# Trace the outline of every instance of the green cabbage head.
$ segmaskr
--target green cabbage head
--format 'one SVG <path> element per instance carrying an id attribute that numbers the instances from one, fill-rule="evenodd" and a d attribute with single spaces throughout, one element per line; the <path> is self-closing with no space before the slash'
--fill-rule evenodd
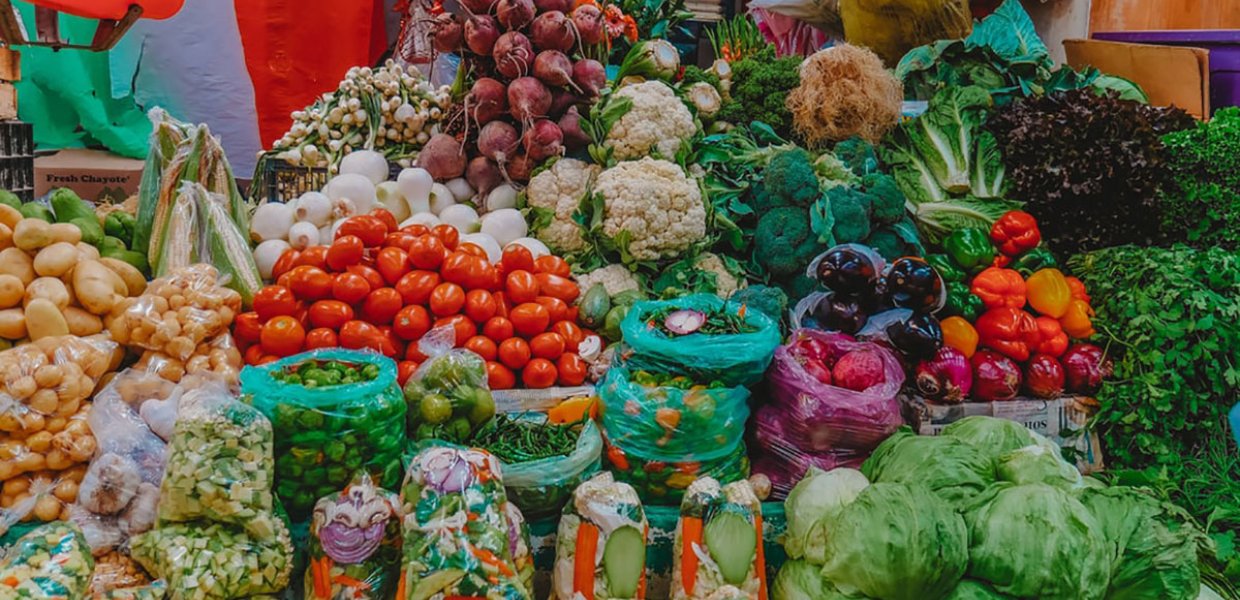
<path id="1" fill-rule="evenodd" d="M 1013 421 L 984 416 L 969 416 L 952 423 L 942 430 L 941 436 L 956 438 L 968 443 L 994 458 L 1011 451 L 1038 443 L 1046 438 L 1031 431 L 1019 423 Z"/>
<path id="2" fill-rule="evenodd" d="M 824 519 L 853 501 L 870 483 L 861 472 L 854 469 L 840 468 L 827 472 L 812 467 L 809 472 L 790 492 L 785 502 L 787 525 L 784 541 L 785 549 L 791 559 L 804 558 L 816 564 L 823 564 L 826 539 Z"/>
<path id="3" fill-rule="evenodd" d="M 999 480 L 1021 485 L 1035 483 L 1041 483 L 1069 490 L 1080 488 L 1084 485 L 1082 476 L 1077 468 L 1063 459 L 1061 449 L 1049 444 L 1035 444 L 1006 453 L 999 458 L 997 465 L 997 472 Z"/>
<path id="4" fill-rule="evenodd" d="M 862 465 L 861 470 L 871 482 L 918 484 L 924 485 L 959 511 L 996 481 L 995 463 L 990 455 L 965 442 L 953 437 L 916 435 L 905 427 L 885 440 Z"/>
<path id="5" fill-rule="evenodd" d="M 989 586 L 984 583 L 973 580 L 966 579 L 961 581 L 954 591 L 945 600 L 1006 600 L 1010 597 L 1001 594 L 995 591 Z"/>
<path id="6" fill-rule="evenodd" d="M 837 590 L 830 582 L 823 577 L 819 566 L 811 564 L 805 560 L 793 559 L 785 562 L 781 567 L 772 585 L 771 592 L 771 600 L 848 600 L 856 597 L 845 595 Z"/>

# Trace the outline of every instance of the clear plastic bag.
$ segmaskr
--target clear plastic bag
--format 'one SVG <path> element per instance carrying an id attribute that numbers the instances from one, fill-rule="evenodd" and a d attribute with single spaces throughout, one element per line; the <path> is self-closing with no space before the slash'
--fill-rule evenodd
<path id="1" fill-rule="evenodd" d="M 410 439 L 417 441 L 421 440 L 436 439 L 463 444 L 472 434 L 495 414 L 495 403 L 489 389 L 485 360 L 469 350 L 455 348 L 455 331 L 450 325 L 431 329 L 419 342 L 419 350 L 428 357 L 407 381 L 403 390 L 407 405 L 408 431 Z"/>
<path id="2" fill-rule="evenodd" d="M 427 446 L 412 459 L 401 492 L 402 513 L 404 517 L 403 535 L 402 586 L 406 591 L 405 600 L 458 596 L 487 598 L 491 600 L 527 600 L 529 595 L 517 574 L 510 547 L 510 524 L 504 506 L 507 502 L 498 459 L 484 451 L 441 444 Z"/>
<path id="3" fill-rule="evenodd" d="M 662 371 L 686 372 L 699 381 L 721 381 L 728 386 L 748 386 L 760 382 L 781 339 L 778 323 L 760 311 L 747 309 L 743 305 L 726 302 L 714 295 L 696 294 L 672 300 L 636 302 L 620 324 L 624 342 L 631 348 L 634 361 L 644 367 Z M 713 335 L 698 333 L 670 337 L 661 331 L 661 324 L 652 324 L 652 317 L 668 311 L 683 309 L 707 313 L 724 310 L 740 315 L 746 323 L 757 330 L 749 333 Z"/>
<path id="4" fill-rule="evenodd" d="M 802 329 L 793 332 L 789 344 L 777 348 L 768 379 L 770 405 L 763 408 L 765 416 L 759 419 L 760 426 L 779 427 L 770 437 L 784 440 L 789 446 L 802 452 L 823 452 L 842 449 L 871 450 L 903 424 L 897 395 L 905 379 L 904 371 L 894 353 L 878 344 L 854 341 L 846 335 Z M 824 383 L 809 372 L 793 349 L 802 340 L 822 345 L 830 356 L 841 357 L 855 350 L 867 349 L 876 353 L 882 362 L 883 381 L 861 392 Z"/>
<path id="5" fill-rule="evenodd" d="M 508 527 L 508 534 L 509 550 L 515 569 L 517 578 L 529 596 L 534 598 L 534 589 L 533 580 L 535 572 L 534 558 L 531 543 L 530 529 L 525 517 L 520 509 L 513 502 L 508 502 L 503 506 Z"/>
<path id="6" fill-rule="evenodd" d="M 18 522 L 47 522 L 69 520 L 70 507 L 76 498 L 79 485 L 85 474 L 87 466 L 83 463 L 61 471 L 45 470 L 22 474 L 5 481 L 0 489 L 0 536 Z M 80 423 L 86 424 L 83 418 Z"/>
<path id="7" fill-rule="evenodd" d="M 401 455 L 404 450 L 406 406 L 397 378 L 396 363 L 378 354 L 340 349 L 322 349 L 295 355 L 266 365 L 246 367 L 241 374 L 243 397 L 270 420 L 275 434 L 276 491 L 293 519 L 299 521 L 308 516 L 319 498 L 340 490 L 361 470 L 373 476 L 380 487 L 393 489 L 400 484 L 402 474 Z M 277 380 L 275 374 L 292 373 L 333 362 L 362 369 L 368 367 L 378 373 L 373 379 L 352 383 L 315 387 Z"/>
<path id="8" fill-rule="evenodd" d="M 130 557 L 117 551 L 112 551 L 96 558 L 94 570 L 90 582 L 89 591 L 91 598 L 129 598 L 136 594 L 138 589 L 149 586 L 153 583 L 137 562 Z M 157 597 L 162 599 L 162 594 Z M 129 596 L 124 595 L 127 591 Z"/>
<path id="9" fill-rule="evenodd" d="M 602 441 L 598 426 L 592 421 L 587 420 L 581 427 L 574 450 L 569 455 L 516 463 L 502 462 L 504 484 L 509 502 L 519 508 L 522 514 L 531 519 L 540 519 L 558 516 L 578 485 L 591 477 L 601 469 Z"/>
<path id="10" fill-rule="evenodd" d="M 693 482 L 702 477 L 711 477 L 723 483 L 729 483 L 747 478 L 751 472 L 745 442 L 739 439 L 727 454 L 710 460 L 698 461 L 670 461 L 646 458 L 612 443 L 604 435 L 604 464 L 617 480 L 629 484 L 636 490 L 643 501 L 655 505 L 677 505 L 682 499 L 685 492 Z"/>
<path id="11" fill-rule="evenodd" d="M 778 445 L 773 449 L 758 443 L 753 447 L 752 474 L 765 476 L 770 483 L 770 500 L 782 501 L 796 484 L 800 481 L 811 468 L 816 468 L 826 471 L 840 467 L 859 468 L 867 456 L 865 452 L 851 451 L 802 452 L 787 445 Z"/>
<path id="12" fill-rule="evenodd" d="M 39 527 L 23 536 L 0 562 L 0 598 L 12 599 L 55 600 L 85 598 L 94 563 L 81 532 L 76 526 L 66 522 L 53 522 Z"/>
<path id="13" fill-rule="evenodd" d="M 638 493 L 628 484 L 616 481 L 611 473 L 603 472 L 578 487 L 571 502 L 565 506 L 556 537 L 556 560 L 552 573 L 552 600 L 572 600 L 591 596 L 597 600 L 644 599 L 646 595 L 646 565 L 650 527 Z"/>
<path id="14" fill-rule="evenodd" d="M 401 526 L 400 503 L 398 496 L 377 486 L 368 475 L 362 474 L 338 493 L 319 499 L 315 506 L 310 526 L 309 565 L 305 573 L 304 600 L 333 600 L 339 598 L 358 600 L 386 600 L 395 594 L 401 559 Z"/>
<path id="15" fill-rule="evenodd" d="M 107 325 L 113 339 L 124 345 L 160 352 L 183 362 L 191 359 L 200 344 L 227 332 L 234 318 L 241 311 L 242 297 L 235 291 L 224 287 L 218 271 L 211 265 L 199 263 L 177 269 L 149 283 L 142 295 L 124 300 L 124 310 L 108 319 Z"/>
<path id="16" fill-rule="evenodd" d="M 132 368 L 150 371 L 171 382 L 179 382 L 187 375 L 216 375 L 229 384 L 239 383 L 239 373 L 243 366 L 242 354 L 231 335 L 224 333 L 198 345 L 189 359 L 182 361 L 161 352 L 146 350 Z"/>
<path id="17" fill-rule="evenodd" d="M 118 345 L 103 335 L 85 337 L 69 336 L 46 337 L 35 342 L 0 352 L 0 441 L 25 440 L 41 432 L 54 432 L 64 429 L 66 420 L 78 414 L 103 375 L 116 367 L 123 356 Z M 19 454 L 0 449 L 0 481 L 21 473 L 45 468 L 62 469 L 70 465 L 38 465 L 21 467 L 10 463 L 7 455 Z"/>
<path id="18" fill-rule="evenodd" d="M 161 580 L 157 580 L 148 584 L 132 587 L 114 589 L 93 596 L 94 600 L 164 600 L 168 593 L 167 583 Z"/>
<path id="19" fill-rule="evenodd" d="M 166 581 L 170 597 L 206 600 L 225 600 L 278 593 L 288 586 L 293 568 L 293 549 L 287 523 L 276 517 L 271 534 L 264 536 L 251 536 L 240 528 L 220 523 L 187 523 L 163 524 L 158 528 L 135 537 L 132 541 L 131 554 L 138 563 L 151 574 Z"/>
<path id="20" fill-rule="evenodd" d="M 711 478 L 700 478 L 690 486 L 681 504 L 674 539 L 671 598 L 675 600 L 713 600 L 720 597 L 766 600 L 766 567 L 763 549 L 763 529 L 761 504 L 749 482 L 744 480 L 723 485 Z M 749 557 L 746 562 L 737 557 Z"/>

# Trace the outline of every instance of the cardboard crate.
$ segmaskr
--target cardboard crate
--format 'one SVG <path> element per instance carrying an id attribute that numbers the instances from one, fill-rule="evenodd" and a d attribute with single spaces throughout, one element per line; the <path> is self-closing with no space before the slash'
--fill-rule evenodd
<path id="1" fill-rule="evenodd" d="M 69 149 L 36 158 L 34 162 L 34 197 L 40 197 L 55 188 L 66 187 L 72 190 L 85 200 L 102 203 L 119 203 L 138 192 L 144 161 L 122 157 L 108 152 L 82 149 Z"/>
<path id="2" fill-rule="evenodd" d="M 1102 453 L 1097 435 L 1088 429 L 1089 421 L 1097 409 L 1097 401 L 1080 395 L 1051 400 L 1027 399 L 1018 398 L 1012 401 L 984 403 L 966 403 L 951 405 L 931 404 L 920 398 L 905 398 L 905 405 L 917 431 L 923 435 L 938 435 L 948 425 L 969 416 L 987 416 L 1018 422 L 1027 428 L 1048 438 L 1076 455 L 1078 467 L 1084 475 L 1100 471 L 1104 468 Z"/>

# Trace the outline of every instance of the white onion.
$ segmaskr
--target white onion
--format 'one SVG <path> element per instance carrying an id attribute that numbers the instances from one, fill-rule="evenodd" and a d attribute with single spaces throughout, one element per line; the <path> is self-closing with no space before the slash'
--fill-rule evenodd
<path id="1" fill-rule="evenodd" d="M 294 224 L 288 231 L 289 244 L 293 249 L 302 250 L 307 247 L 319 244 L 320 240 L 319 228 L 312 223 L 303 221 Z"/>
<path id="2" fill-rule="evenodd" d="M 389 211 L 398 222 L 408 218 L 411 214 L 409 206 L 405 198 L 399 191 L 398 183 L 389 181 L 381 183 L 376 187 L 376 198 L 379 205 Z"/>
<path id="3" fill-rule="evenodd" d="M 271 279 L 274 265 L 278 260 L 281 255 L 291 247 L 289 243 L 283 240 L 273 239 L 260 243 L 254 250 L 253 255 L 261 277 L 266 280 Z"/>
<path id="4" fill-rule="evenodd" d="M 381 153 L 370 150 L 358 150 L 346 155 L 340 162 L 340 174 L 359 174 L 365 176 L 374 186 L 388 180 L 389 170 L 387 160 Z"/>
<path id="5" fill-rule="evenodd" d="M 465 202 L 472 198 L 474 194 L 474 190 L 469 184 L 467 180 L 462 177 L 447 181 L 445 185 L 452 194 L 456 202 Z"/>
<path id="6" fill-rule="evenodd" d="M 485 202 L 487 211 L 490 212 L 508 208 L 516 208 L 518 194 L 517 190 L 510 185 L 505 183 L 500 185 L 493 189 L 487 194 Z"/>
<path id="7" fill-rule="evenodd" d="M 438 215 L 439 218 L 443 223 L 451 225 L 457 229 L 462 235 L 474 233 L 480 231 L 480 222 L 478 214 L 472 207 L 462 204 L 454 204 L 443 209 Z"/>
<path id="8" fill-rule="evenodd" d="M 429 197 L 429 204 L 430 212 L 439 215 L 444 209 L 455 204 L 455 198 L 449 189 L 444 185 L 436 182 L 431 189 Z"/>
<path id="9" fill-rule="evenodd" d="M 317 191 L 309 191 L 298 198 L 295 205 L 295 217 L 297 221 L 304 221 L 312 223 L 317 227 L 323 227 L 330 222 L 332 215 L 332 202 L 326 195 Z"/>
<path id="10" fill-rule="evenodd" d="M 347 200 L 351 201 L 358 214 L 368 214 L 375 204 L 375 186 L 366 176 L 354 173 L 336 175 L 338 176 L 332 178 L 324 188 L 323 193 L 330 199 L 334 201 Z"/>
<path id="11" fill-rule="evenodd" d="M 510 243 L 527 235 L 528 227 L 524 218 L 520 211 L 514 208 L 506 208 L 490 212 L 481 219 L 481 232 L 492 236 L 502 247 Z"/>
<path id="12" fill-rule="evenodd" d="M 502 257 L 502 251 L 498 242 L 491 236 L 485 233 L 471 233 L 460 236 L 460 243 L 470 243 L 478 246 L 486 252 L 488 260 L 493 263 L 499 262 Z"/>
<path id="13" fill-rule="evenodd" d="M 531 253 L 535 259 L 552 254 L 549 249 L 544 243 L 537 239 L 530 237 L 523 237 L 512 242 L 508 245 L 516 244 L 526 247 Z"/>
<path id="14" fill-rule="evenodd" d="M 259 243 L 270 240 L 286 239 L 288 232 L 294 221 L 294 210 L 290 206 L 280 203 L 267 203 L 258 207 L 251 219 L 250 236 L 252 240 Z"/>

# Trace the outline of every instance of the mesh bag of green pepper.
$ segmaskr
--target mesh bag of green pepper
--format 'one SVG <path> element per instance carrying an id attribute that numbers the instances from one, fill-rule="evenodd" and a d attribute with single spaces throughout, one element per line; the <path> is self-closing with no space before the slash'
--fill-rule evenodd
<path id="1" fill-rule="evenodd" d="M 758 310 L 750 310 L 744 304 L 730 303 L 710 294 L 695 294 L 671 300 L 638 302 L 631 308 L 621 324 L 623 340 L 632 350 L 633 360 L 653 370 L 685 372 L 702 381 L 718 380 L 729 386 L 746 386 L 759 383 L 781 339 L 778 323 Z"/>
<path id="2" fill-rule="evenodd" d="M 0 598 L 7 600 L 60 600 L 85 598 L 94 566 L 90 550 L 82 533 L 76 526 L 66 522 L 53 522 L 38 527 L 21 537 L 0 562 Z"/>
<path id="3" fill-rule="evenodd" d="M 375 485 L 370 476 L 363 473 L 338 493 L 319 499 L 315 505 L 310 526 L 309 553 L 309 567 L 305 572 L 304 600 L 334 600 L 338 598 L 357 600 L 386 600 L 395 594 L 401 555 L 401 532 L 400 505 L 398 496 Z"/>
<path id="4" fill-rule="evenodd" d="M 682 502 L 674 540 L 671 599 L 676 600 L 714 599 L 721 597 L 766 600 L 767 596 L 761 505 L 749 481 L 743 480 L 723 485 L 711 478 L 703 477 L 691 484 Z"/>
<path id="5" fill-rule="evenodd" d="M 519 416 L 499 415 L 475 434 L 470 442 L 471 446 L 482 448 L 494 454 L 501 462 L 504 475 L 503 479 L 509 502 L 516 505 L 529 519 L 541 519 L 558 515 L 578 485 L 601 470 L 602 441 L 597 425 L 592 421 L 570 424 L 550 424 L 544 415 L 528 413 Z"/>
<path id="6" fill-rule="evenodd" d="M 642 500 L 653 505 L 674 505 L 680 502 L 689 486 L 700 477 L 711 477 L 723 483 L 729 483 L 747 478 L 751 471 L 745 443 L 740 439 L 726 455 L 705 461 L 670 461 L 646 458 L 632 451 L 613 444 L 604 435 L 604 465 L 618 480 L 629 484 L 636 489 Z"/>
<path id="7" fill-rule="evenodd" d="M 407 408 L 409 438 L 416 441 L 434 439 L 464 444 L 472 433 L 495 415 L 495 404 L 489 389 L 485 362 L 479 355 L 467 350 L 454 348 L 455 332 L 451 326 L 442 326 L 431 330 L 418 342 L 420 351 L 428 357 L 407 381 L 403 390 Z"/>
<path id="8" fill-rule="evenodd" d="M 225 600 L 277 593 L 289 585 L 293 566 L 293 549 L 287 524 L 283 519 L 275 518 L 275 528 L 268 537 L 253 536 L 233 525 L 203 522 L 166 524 L 132 539 L 131 554 L 148 573 L 167 581 L 169 597 L 180 600 Z"/>
<path id="9" fill-rule="evenodd" d="M 513 558 L 509 520 L 498 458 L 484 451 L 443 444 L 428 445 L 412 458 L 401 491 L 403 557 L 398 596 L 403 600 L 426 600 L 450 597 L 483 597 L 489 600 L 528 600 L 530 596 L 520 579 Z"/>
<path id="10" fill-rule="evenodd" d="M 273 440 L 271 423 L 256 409 L 243 403 L 222 383 L 207 382 L 181 395 L 173 437 L 169 445 L 164 478 L 161 484 L 158 515 L 160 524 L 202 520 L 239 525 L 260 540 L 272 539 L 280 523 L 275 514 Z"/>
<path id="11" fill-rule="evenodd" d="M 379 486 L 394 489 L 400 482 L 402 471 L 400 460 L 404 448 L 406 405 L 398 384 L 395 362 L 381 355 L 344 349 L 320 349 L 292 356 L 266 365 L 246 367 L 241 374 L 242 396 L 271 421 L 275 436 L 275 470 L 277 494 L 295 521 L 308 517 L 318 499 L 341 490 L 359 470 L 372 474 Z"/>
<path id="12" fill-rule="evenodd" d="M 556 557 L 552 575 L 552 600 L 575 600 L 582 597 L 598 600 L 640 600 L 646 597 L 646 567 L 649 524 L 637 493 L 630 485 L 615 481 L 610 473 L 604 472 L 595 476 L 578 487 L 571 502 L 565 506 L 556 537 Z"/>

